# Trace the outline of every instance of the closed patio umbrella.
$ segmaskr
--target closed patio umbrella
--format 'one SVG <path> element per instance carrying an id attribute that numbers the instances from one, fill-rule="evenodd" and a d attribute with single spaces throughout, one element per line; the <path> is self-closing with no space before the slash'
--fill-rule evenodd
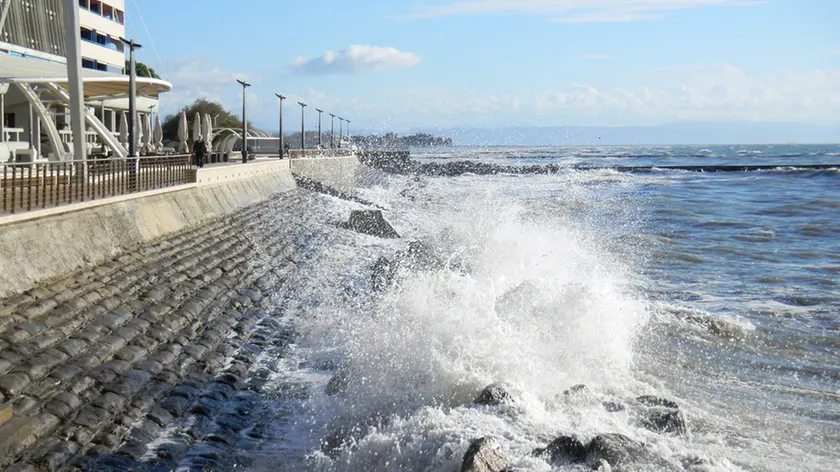
<path id="1" fill-rule="evenodd" d="M 157 152 L 162 152 L 163 148 L 163 144 L 162 142 L 163 138 L 163 134 L 162 125 L 159 114 L 157 114 L 155 119 L 154 130 L 154 147 Z"/>
<path id="2" fill-rule="evenodd" d="M 125 111 L 121 112 L 119 127 L 119 139 L 120 143 L 126 146 L 128 145 L 128 124 L 127 115 Z"/>
<path id="3" fill-rule="evenodd" d="M 178 129 L 178 140 L 179 138 L 178 152 L 185 153 L 189 152 L 189 149 L 187 145 L 188 133 L 188 129 L 186 113 L 182 111 L 180 114 Z"/>
<path id="4" fill-rule="evenodd" d="M 193 142 L 197 141 L 199 136 L 201 135 L 202 129 L 202 123 L 201 125 L 202 119 L 200 113 L 196 113 L 193 121 L 192 140 Z"/>
<path id="5" fill-rule="evenodd" d="M 205 113 L 204 116 L 203 129 L 203 133 L 208 153 L 212 152 L 212 119 L 208 113 Z"/>

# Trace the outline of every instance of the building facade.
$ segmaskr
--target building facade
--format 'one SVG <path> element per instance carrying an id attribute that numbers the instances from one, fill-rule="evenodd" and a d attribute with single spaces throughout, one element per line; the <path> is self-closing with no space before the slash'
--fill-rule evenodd
<path id="1" fill-rule="evenodd" d="M 72 148 L 66 97 L 67 80 L 65 35 L 62 11 L 65 0 L 0 0 L 0 116 L 0 163 L 15 157 L 18 149 L 21 155 L 33 154 L 34 158 L 65 159 Z M 120 124 L 128 107 L 128 80 L 125 69 L 127 48 L 121 39 L 125 36 L 125 0 L 78 0 L 83 78 L 88 115 L 87 121 L 89 148 L 113 155 L 125 155 L 127 143 L 121 141 Z M 138 78 L 137 116 L 136 122 L 143 123 L 157 110 L 159 94 L 172 88 L 168 82 L 145 78 Z"/>

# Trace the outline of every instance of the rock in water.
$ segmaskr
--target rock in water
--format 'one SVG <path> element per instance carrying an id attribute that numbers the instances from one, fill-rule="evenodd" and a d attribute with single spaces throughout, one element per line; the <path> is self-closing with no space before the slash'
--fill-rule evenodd
<path id="1" fill-rule="evenodd" d="M 687 434 L 687 427 L 684 415 L 676 402 L 658 397 L 652 396 L 641 396 L 636 399 L 642 406 L 639 412 L 639 423 L 645 428 L 655 432 L 682 435 Z"/>
<path id="2" fill-rule="evenodd" d="M 500 450 L 498 445 L 495 440 L 489 437 L 484 437 L 473 441 L 465 454 L 461 469 L 461 472 L 501 472 L 505 470 L 508 465 L 508 460 Z"/>
<path id="3" fill-rule="evenodd" d="M 491 384 L 484 388 L 477 398 L 474 401 L 475 404 L 482 405 L 497 405 L 511 401 L 511 395 L 505 390 L 503 386 L 499 384 Z"/>
<path id="4" fill-rule="evenodd" d="M 586 457 L 586 461 L 594 467 L 600 466 L 602 460 L 610 465 L 614 468 L 619 471 L 631 464 L 636 463 L 647 463 L 650 455 L 643 444 L 635 441 L 621 434 L 604 434 L 595 437 L 589 444 Z"/>
<path id="5" fill-rule="evenodd" d="M 384 218 L 380 210 L 355 210 L 351 212 L 347 227 L 350 229 L 361 233 L 388 239 L 395 239 L 401 237 Z"/>
<path id="6" fill-rule="evenodd" d="M 581 441 L 576 438 L 567 436 L 561 436 L 554 440 L 546 448 L 534 449 L 533 455 L 545 457 L 550 462 L 556 464 L 574 464 L 583 462 L 586 458 L 587 452 L 587 448 Z"/>

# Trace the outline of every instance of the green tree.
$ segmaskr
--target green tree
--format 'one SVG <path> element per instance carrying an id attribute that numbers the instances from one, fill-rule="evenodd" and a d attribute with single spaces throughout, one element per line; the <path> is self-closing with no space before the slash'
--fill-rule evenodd
<path id="1" fill-rule="evenodd" d="M 135 67 L 136 73 L 138 77 L 145 77 L 157 79 L 162 79 L 153 69 L 149 67 L 145 64 L 141 62 L 136 62 Z M 129 61 L 125 61 L 125 66 L 126 74 L 128 74 L 130 70 L 130 65 Z"/>
<path id="2" fill-rule="evenodd" d="M 192 129 L 192 121 L 196 113 L 208 114 L 212 117 L 216 117 L 215 123 L 216 127 L 228 127 L 238 129 L 242 127 L 242 121 L 235 115 L 228 111 L 219 103 L 205 98 L 201 98 L 194 101 L 191 105 L 185 106 L 177 113 L 167 116 L 162 124 L 164 140 L 170 142 L 178 142 L 178 132 L 179 116 L 182 111 L 186 113 L 188 120 L 188 130 L 191 135 Z M 252 127 L 251 121 L 248 127 Z"/>

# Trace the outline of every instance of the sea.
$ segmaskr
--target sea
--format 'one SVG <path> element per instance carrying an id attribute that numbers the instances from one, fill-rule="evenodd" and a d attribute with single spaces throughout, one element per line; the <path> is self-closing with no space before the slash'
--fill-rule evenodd
<path id="1" fill-rule="evenodd" d="M 274 372 L 265 387 L 260 415 L 268 424 L 262 444 L 246 453 L 241 467 L 251 470 L 374 471 L 458 471 L 471 440 L 490 436 L 508 459 L 510 471 L 585 471 L 593 465 L 551 461 L 532 452 L 561 436 L 575 436 L 585 443 L 600 434 L 618 433 L 642 444 L 655 460 L 640 458 L 619 470 L 754 471 L 839 471 L 840 465 L 840 168 L 808 170 L 806 164 L 840 164 L 840 145 L 733 145 L 725 146 L 573 147 L 460 147 L 412 150 L 418 162 L 477 161 L 501 166 L 493 175 L 422 176 L 361 172 L 355 201 L 299 191 L 280 204 L 277 218 L 289 218 L 289 225 L 308 228 L 297 240 L 296 268 L 271 302 L 296 340 L 281 356 L 265 355 L 258 360 Z M 377 291 L 370 277 L 378 261 L 405 250 L 410 241 L 422 241 L 446 264 L 430 270 L 401 269 L 390 285 Z M 655 432 L 640 422 L 631 405 L 644 394 L 676 402 L 688 428 L 683 434 Z M 380 208 L 401 239 L 382 239 L 349 231 L 341 225 L 353 209 Z M 694 172 L 659 169 L 655 166 L 771 164 L 774 169 L 751 172 Z M 476 405 L 473 401 L 488 384 L 502 384 L 511 399 L 499 405 Z M 556 172 L 527 174 L 504 171 L 507 167 L 558 164 Z M 616 172 L 611 166 L 652 166 L 640 172 Z M 585 395 L 568 394 L 576 385 L 585 385 Z"/>

